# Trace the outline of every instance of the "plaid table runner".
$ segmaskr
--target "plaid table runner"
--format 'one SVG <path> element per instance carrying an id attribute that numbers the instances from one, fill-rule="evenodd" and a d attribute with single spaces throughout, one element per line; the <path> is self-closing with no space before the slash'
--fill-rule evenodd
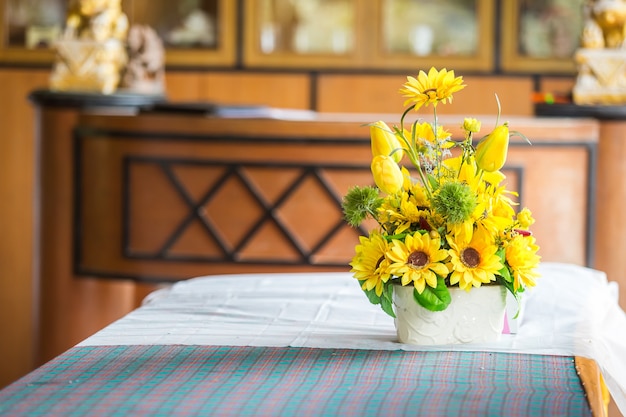
<path id="1" fill-rule="evenodd" d="M 124 416 L 133 415 L 282 416 L 395 416 L 410 415 L 435 416 L 592 416 L 572 357 L 480 352 L 419 352 L 331 349 L 160 345 L 117 346 L 76 347 L 0 391 L 0 415 Z"/>

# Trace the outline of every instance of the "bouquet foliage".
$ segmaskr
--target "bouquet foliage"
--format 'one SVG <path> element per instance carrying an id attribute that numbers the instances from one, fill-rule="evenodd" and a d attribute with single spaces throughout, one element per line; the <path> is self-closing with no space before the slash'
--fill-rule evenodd
<path id="1" fill-rule="evenodd" d="M 372 303 L 379 304 L 386 313 L 395 317 L 392 305 L 394 285 L 413 286 L 415 301 L 430 311 L 443 311 L 451 302 L 449 287 L 456 286 L 468 291 L 486 284 L 503 284 L 517 299 L 527 287 L 533 286 L 538 275 L 536 271 L 540 258 L 537 253 L 539 248 L 529 229 L 535 221 L 527 208 L 516 210 L 515 193 L 507 190 L 504 184 L 505 176 L 501 171 L 506 161 L 510 135 L 521 133 L 510 131 L 507 122 L 499 123 L 500 110 L 493 131 L 476 140 L 482 122 L 473 118 L 465 118 L 462 123 L 464 137 L 456 140 L 438 123 L 436 105 L 452 102 L 452 94 L 464 89 L 463 79 L 450 71 L 431 68 L 427 74 L 421 70 L 416 78 L 410 76 L 400 90 L 407 107 L 401 117 L 399 126 L 389 127 L 383 120 L 370 124 L 372 158 L 371 169 L 376 186 L 354 186 L 344 197 L 343 208 L 346 221 L 356 227 L 368 218 L 373 218 L 378 226 L 366 236 L 361 236 L 350 265 L 351 271 Z M 405 123 L 406 115 L 430 104 L 433 108 L 434 118 L 431 123 L 417 119 L 410 123 Z"/>

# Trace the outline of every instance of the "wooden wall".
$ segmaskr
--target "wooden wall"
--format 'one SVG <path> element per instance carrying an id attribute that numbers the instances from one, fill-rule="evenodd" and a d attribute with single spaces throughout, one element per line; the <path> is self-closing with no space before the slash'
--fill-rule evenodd
<path id="1" fill-rule="evenodd" d="M 33 126 L 34 112 L 25 97 L 34 86 L 47 84 L 47 73 L 40 71 L 30 71 L 6 69 L 0 71 L 0 234 L 0 337 L 0 379 L 0 387 L 30 370 L 33 365 L 34 351 L 34 320 L 35 316 L 33 298 L 34 290 L 32 278 L 34 265 L 33 236 L 34 229 L 33 225 L 34 213 L 33 188 L 35 173 L 34 134 Z"/>

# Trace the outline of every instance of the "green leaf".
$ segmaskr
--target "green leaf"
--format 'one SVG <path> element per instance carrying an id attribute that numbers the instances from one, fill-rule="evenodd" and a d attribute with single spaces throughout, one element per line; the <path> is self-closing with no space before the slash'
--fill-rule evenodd
<path id="1" fill-rule="evenodd" d="M 512 294 L 515 299 L 517 303 L 517 310 L 515 315 L 513 318 L 513 319 L 517 319 L 521 310 L 521 298 L 519 293 L 517 293 L 513 292 L 513 290 L 512 285 L 510 289 L 509 287 L 509 292 Z"/>
<path id="2" fill-rule="evenodd" d="M 393 284 L 389 283 L 384 283 L 383 289 L 383 293 L 381 299 L 381 306 L 382 310 L 390 316 L 394 318 L 396 317 L 393 308 L 393 304 L 392 300 L 393 294 Z"/>
<path id="3" fill-rule="evenodd" d="M 363 291 L 366 295 L 368 299 L 371 303 L 376 305 L 381 303 L 381 297 L 380 297 L 376 294 L 375 289 L 369 290 L 367 290 L 363 289 Z M 366 280 L 360 280 L 358 281 L 362 289 L 362 286 L 365 281 Z"/>
<path id="4" fill-rule="evenodd" d="M 443 278 L 437 276 L 437 288 L 428 287 L 427 285 L 421 295 L 414 289 L 413 295 L 418 304 L 430 311 L 442 311 L 446 309 L 451 302 L 451 296 Z"/>
<path id="5" fill-rule="evenodd" d="M 502 271 L 499 272 L 501 276 L 497 276 L 497 282 L 506 287 L 509 292 L 515 296 L 517 296 L 514 290 L 514 283 L 513 279 L 510 275 L 510 273 L 507 268 L 508 278 L 508 279 L 502 275 Z"/>
<path id="6" fill-rule="evenodd" d="M 506 283 L 510 285 L 511 292 L 512 290 L 513 277 L 511 275 L 509 268 L 506 263 L 506 255 L 505 248 L 501 248 L 497 250 L 496 255 L 499 256 L 501 262 L 504 267 L 498 271 L 498 273 L 502 279 L 502 283 L 506 285 Z"/>
<path id="7" fill-rule="evenodd" d="M 396 317 L 393 308 L 393 304 L 392 300 L 393 294 L 393 285 L 389 282 L 383 284 L 383 292 L 380 297 L 376 293 L 375 289 L 369 290 L 363 290 L 368 299 L 372 304 L 376 305 L 380 305 L 383 311 L 389 315 L 394 318 Z M 361 288 L 365 280 L 358 280 Z"/>
<path id="8" fill-rule="evenodd" d="M 439 186 L 439 184 L 435 176 L 429 174 L 427 178 L 430 185 L 433 190 L 436 190 Z"/>
<path id="9" fill-rule="evenodd" d="M 513 281 L 513 277 L 511 276 L 509 268 L 505 265 L 498 273 L 503 279 L 504 281 L 508 283 L 512 283 Z"/>

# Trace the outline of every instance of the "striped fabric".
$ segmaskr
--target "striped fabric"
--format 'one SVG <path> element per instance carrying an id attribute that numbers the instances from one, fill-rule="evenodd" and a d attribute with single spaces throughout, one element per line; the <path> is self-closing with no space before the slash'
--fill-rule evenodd
<path id="1" fill-rule="evenodd" d="M 161 345 L 157 346 L 106 346 L 73 348 L 0 392 L 0 415 L 119 416 L 139 415 L 274 416 L 407 416 L 592 416 L 571 357 L 481 352 L 420 352 L 329 349 Z"/>

